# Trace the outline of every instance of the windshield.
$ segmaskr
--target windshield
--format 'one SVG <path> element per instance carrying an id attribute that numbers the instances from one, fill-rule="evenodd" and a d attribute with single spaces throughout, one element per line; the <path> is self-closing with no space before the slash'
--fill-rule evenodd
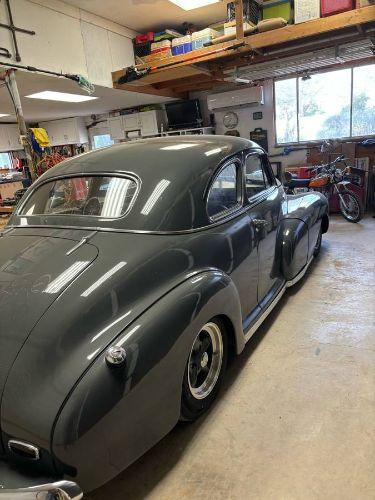
<path id="1" fill-rule="evenodd" d="M 40 186 L 31 196 L 22 207 L 19 215 L 71 215 L 111 218 L 117 218 L 126 214 L 130 209 L 135 197 L 138 185 L 134 179 L 122 177 L 98 176 L 83 176 L 81 177 L 70 177 L 48 182 Z"/>

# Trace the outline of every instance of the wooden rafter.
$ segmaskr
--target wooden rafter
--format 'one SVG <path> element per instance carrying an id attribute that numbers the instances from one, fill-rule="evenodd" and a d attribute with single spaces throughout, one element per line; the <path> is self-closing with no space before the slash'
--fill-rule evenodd
<path id="1" fill-rule="evenodd" d="M 281 28 L 267 32 L 254 34 L 241 38 L 241 30 L 237 22 L 236 27 L 236 33 L 240 38 L 198 50 L 179 56 L 168 57 L 154 67 L 149 75 L 129 84 L 117 84 L 117 80 L 123 75 L 124 70 L 113 72 L 112 76 L 115 88 L 172 97 L 181 97 L 180 92 L 209 88 L 222 83 L 222 70 L 226 67 L 232 67 L 273 59 L 265 53 L 271 48 L 277 46 L 288 48 L 294 44 L 304 41 L 313 41 L 319 47 L 319 36 L 332 36 L 352 30 L 347 39 L 351 40 L 364 38 L 366 34 L 365 28 L 375 26 L 375 6 L 369 6 L 335 15 Z M 144 69 L 148 65 L 138 65 L 137 69 Z M 242 0 L 238 0 L 236 6 L 238 10 Z M 311 51 L 311 47 L 305 50 Z"/>

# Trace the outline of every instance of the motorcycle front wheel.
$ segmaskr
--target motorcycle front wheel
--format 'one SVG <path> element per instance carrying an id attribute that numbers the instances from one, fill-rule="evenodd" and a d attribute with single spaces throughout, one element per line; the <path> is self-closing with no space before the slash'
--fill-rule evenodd
<path id="1" fill-rule="evenodd" d="M 363 207 L 361 202 L 358 196 L 354 192 L 346 190 L 339 193 L 339 200 L 340 210 L 345 219 L 352 223 L 356 223 L 360 221 L 363 217 Z"/>

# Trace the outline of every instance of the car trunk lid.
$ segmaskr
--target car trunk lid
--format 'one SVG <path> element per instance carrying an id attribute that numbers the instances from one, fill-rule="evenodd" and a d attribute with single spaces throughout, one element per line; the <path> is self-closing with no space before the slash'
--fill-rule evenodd
<path id="1" fill-rule="evenodd" d="M 0 239 L 0 401 L 8 374 L 19 352 L 40 318 L 52 304 L 77 276 L 83 272 L 97 256 L 98 250 L 95 246 L 84 242 L 79 246 L 82 231 L 65 233 L 64 237 L 53 236 L 53 231 L 34 231 L 21 229 L 8 231 Z"/>

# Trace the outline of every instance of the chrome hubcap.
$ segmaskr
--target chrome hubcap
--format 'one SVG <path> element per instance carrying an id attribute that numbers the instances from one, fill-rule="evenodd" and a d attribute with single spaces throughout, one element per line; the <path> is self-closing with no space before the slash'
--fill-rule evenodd
<path id="1" fill-rule="evenodd" d="M 201 330 L 195 339 L 190 354 L 188 364 L 188 381 L 191 394 L 197 399 L 204 399 L 209 395 L 215 386 L 221 370 L 223 354 L 223 345 L 221 331 L 217 324 L 209 321 Z"/>

